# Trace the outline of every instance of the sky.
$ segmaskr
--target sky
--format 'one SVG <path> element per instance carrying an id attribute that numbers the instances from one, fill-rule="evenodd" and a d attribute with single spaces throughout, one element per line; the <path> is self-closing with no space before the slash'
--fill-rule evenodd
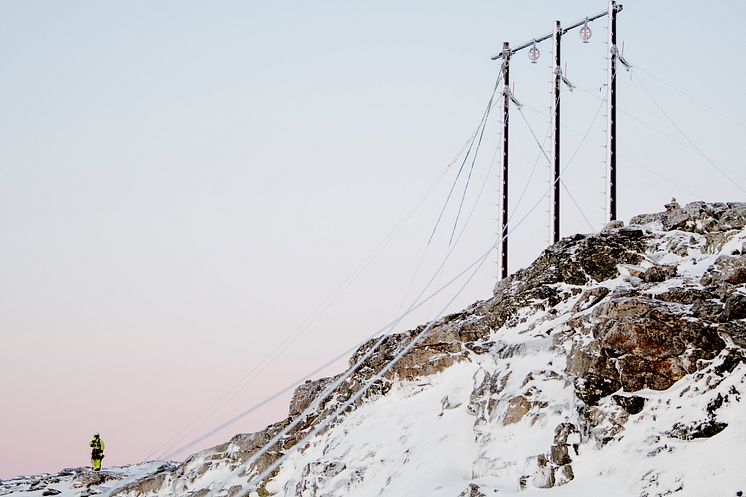
<path id="1" fill-rule="evenodd" d="M 104 465 L 120 465 L 168 454 L 354 347 L 487 253 L 496 241 L 497 223 L 500 111 L 491 112 L 466 191 L 471 161 L 449 164 L 476 130 L 498 75 L 499 64 L 490 60 L 506 40 L 516 45 L 551 31 L 555 18 L 567 24 L 606 9 L 606 2 L 586 0 L 348 2 L 44 1 L 1 1 L 0 10 L 0 478 L 88 464 L 90 434 L 100 431 L 108 449 Z M 618 40 L 634 70 L 617 74 L 619 218 L 660 210 L 670 200 L 741 201 L 746 184 L 741 147 L 746 134 L 746 104 L 741 89 L 746 70 L 739 60 L 742 2 L 629 1 L 618 17 Z M 606 23 L 593 22 L 591 43 L 581 44 L 576 31 L 565 35 L 562 52 L 566 75 L 579 88 L 562 94 L 563 235 L 600 230 L 604 221 L 604 120 Z M 550 104 L 551 44 L 542 43 L 537 65 L 521 51 L 511 61 L 513 92 L 524 107 L 511 109 L 509 194 L 511 201 L 510 272 L 527 265 L 546 247 L 548 234 L 548 167 L 532 135 L 544 141 Z M 494 250 L 469 280 L 460 279 L 400 321 L 394 329 L 403 330 L 491 296 L 497 273 Z M 225 441 L 235 433 L 253 431 L 286 416 L 288 395 L 283 395 L 176 457 Z M 347 363 L 339 360 L 312 377 L 339 373 Z"/>

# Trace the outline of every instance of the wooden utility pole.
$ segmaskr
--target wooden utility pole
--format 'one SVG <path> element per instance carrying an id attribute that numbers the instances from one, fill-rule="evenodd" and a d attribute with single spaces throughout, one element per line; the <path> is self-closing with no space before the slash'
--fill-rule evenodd
<path id="1" fill-rule="evenodd" d="M 617 174 L 616 161 L 617 155 L 616 150 L 617 146 L 616 127 L 616 62 L 617 56 L 616 33 L 616 22 L 617 12 L 623 8 L 612 0 L 609 4 L 608 15 L 609 19 L 608 40 L 609 51 L 608 56 L 608 80 L 607 113 L 608 120 L 607 127 L 607 222 L 617 220 Z"/>
<path id="2" fill-rule="evenodd" d="M 510 89 L 509 66 L 511 53 L 509 43 L 504 41 L 502 54 L 503 60 L 503 128 L 502 161 L 502 200 L 501 227 L 500 278 L 503 279 L 507 277 L 508 273 L 508 170 L 509 145 L 509 119 Z"/>
<path id="3" fill-rule="evenodd" d="M 553 112 L 553 123 L 552 184 L 551 192 L 552 214 L 552 245 L 560 240 L 560 126 L 560 89 L 562 80 L 561 57 L 561 43 L 562 31 L 560 21 L 555 21 L 554 38 Z"/>

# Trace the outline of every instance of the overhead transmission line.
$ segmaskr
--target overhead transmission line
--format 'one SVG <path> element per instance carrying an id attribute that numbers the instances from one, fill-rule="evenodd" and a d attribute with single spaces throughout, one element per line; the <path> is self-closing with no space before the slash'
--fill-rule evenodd
<path id="1" fill-rule="evenodd" d="M 657 172 L 653 169 L 642 164 L 632 159 L 628 156 L 622 153 L 619 153 L 619 157 L 623 158 L 625 162 L 658 179 L 668 183 L 673 186 L 683 191 L 688 193 L 694 197 L 698 197 L 700 194 L 672 180 L 668 177 Z M 578 135 L 583 135 L 583 132 L 569 125 L 562 123 L 561 127 Z M 546 113 L 525 103 L 523 105 L 529 110 L 545 117 L 549 117 Z M 595 139 L 587 138 L 587 140 L 596 145 L 604 146 L 605 144 Z M 603 98 L 601 96 L 599 100 L 603 102 Z M 539 153 L 539 158 L 541 157 L 541 153 Z"/>
<path id="2" fill-rule="evenodd" d="M 458 275 L 463 275 L 471 269 L 474 269 L 464 283 L 438 314 L 439 316 L 429 321 L 425 328 L 407 343 L 402 342 L 393 358 L 388 362 L 356 392 L 344 403 L 317 425 L 292 447 L 263 471 L 249 482 L 248 491 L 238 493 L 235 497 L 243 497 L 255 489 L 257 484 L 264 480 L 298 448 L 304 445 L 309 440 L 315 436 L 363 395 L 367 392 L 370 387 L 398 363 L 401 358 L 408 352 L 423 338 L 428 334 L 443 312 L 450 306 L 474 277 L 500 241 L 500 239 L 491 245 L 489 249 Z M 231 471 L 233 475 L 239 474 L 278 443 L 287 433 L 274 437 L 235 470 Z M 537 202 L 533 207 L 511 230 L 517 229 L 541 202 Z M 373 347 L 367 352 L 372 355 Z M 365 357 L 358 363 L 362 364 Z M 318 396 L 315 401 L 322 398 Z M 338 385 L 331 390 L 336 389 Z"/>
<path id="3" fill-rule="evenodd" d="M 522 118 L 540 151 L 540 155 L 543 155 L 549 165 L 552 166 L 552 161 L 537 136 L 532 126 L 523 111 L 522 104 L 516 106 Z M 560 179 L 560 183 L 565 189 L 579 213 L 586 223 L 591 231 L 595 233 L 596 229 L 587 216 L 570 191 L 565 182 Z M 606 100 L 602 99 L 602 105 Z M 595 117 L 592 123 L 595 123 Z"/>
<path id="4" fill-rule="evenodd" d="M 452 195 L 458 180 L 470 155 L 473 146 L 475 142 L 472 140 L 457 173 L 456 177 L 447 196 L 443 206 L 439 214 L 432 232 L 427 243 L 430 244 L 433 238 Z M 501 68 L 495 83 L 492 94 L 485 109 L 480 125 L 483 134 L 484 125 L 489 115 L 494 97 L 502 79 L 502 70 Z M 480 136 L 480 144 L 481 142 L 481 134 Z"/>
<path id="5" fill-rule="evenodd" d="M 343 283 L 320 307 L 315 314 L 308 318 L 306 322 L 294 332 L 295 336 L 289 336 L 290 341 L 285 344 L 283 348 L 289 346 L 299 335 L 303 331 L 317 318 L 319 314 L 329 307 L 335 298 L 351 284 L 354 279 L 375 257 L 385 246 L 401 228 L 411 216 L 421 205 L 450 167 L 454 165 L 468 144 L 470 151 L 478 132 L 484 129 L 484 124 L 489 112 L 486 112 L 483 116 L 477 129 L 470 137 L 453 160 L 450 162 L 416 205 L 399 224 L 379 245 Z M 294 384 L 282 390 L 282 393 L 276 394 L 223 423 L 216 428 L 201 436 L 177 450 L 171 452 L 165 458 L 171 458 L 179 454 L 205 440 L 211 436 L 233 424 L 255 410 L 280 396 L 298 384 Z M 304 379 L 314 375 L 345 356 L 350 351 L 345 351 L 342 356 L 308 374 Z M 435 278 L 433 277 L 428 285 L 418 297 L 421 297 Z M 445 259 L 439 268 L 438 273 L 442 270 L 445 263 Z M 258 375 L 263 368 L 262 368 L 253 375 L 252 379 Z M 394 326 L 399 322 L 398 321 L 389 324 L 390 328 Z M 229 398 L 218 407 L 218 409 L 225 405 Z M 281 351 L 282 344 L 274 351 Z M 452 249 L 445 258 L 447 259 L 451 255 Z M 414 310 L 410 309 L 402 318 Z M 468 217 L 470 218 L 474 211 L 474 207 Z M 235 392 L 231 398 L 237 394 L 239 392 Z M 494 96 L 494 89 L 493 93 L 490 102 Z M 459 239 L 463 233 L 462 229 Z M 176 443 L 180 443 L 183 438 Z M 174 450 L 172 446 L 169 450 Z"/>
<path id="6" fill-rule="evenodd" d="M 656 98 L 650 92 L 633 70 L 632 74 L 645 92 L 658 109 L 669 122 L 690 145 L 694 150 L 724 177 L 740 190 L 746 194 L 746 189 L 743 187 L 730 176 L 711 158 L 700 149 L 676 123 L 663 108 Z"/>
<path id="7" fill-rule="evenodd" d="M 491 97 L 488 103 L 483 122 L 482 127 L 474 154 L 473 155 L 469 171 L 459 206 L 451 233 L 448 244 L 451 245 L 456 230 L 467 192 L 470 181 L 478 155 L 488 120 L 489 115 L 493 104 L 495 95 L 502 79 L 502 68 L 501 68 Z"/>
<path id="8" fill-rule="evenodd" d="M 458 153 L 452 159 L 441 171 L 437 177 L 414 205 L 392 229 L 343 281 L 325 299 L 313 312 L 308 316 L 268 354 L 220 397 L 183 429 L 145 457 L 146 460 L 155 455 L 161 457 L 170 452 L 198 428 L 201 423 L 213 415 L 234 398 L 239 393 L 316 321 L 354 282 L 357 278 L 377 257 L 388 245 L 426 201 L 451 167 L 455 164 L 469 144 L 473 141 L 479 130 L 479 126 L 462 146 Z"/>
<path id="9" fill-rule="evenodd" d="M 428 333 L 438 318 L 429 321 L 427 326 L 405 346 L 399 350 L 392 360 L 387 363 L 346 402 L 320 423 L 261 473 L 249 481 L 248 492 L 239 492 L 238 497 L 244 497 L 286 460 L 297 448 L 303 445 L 323 429 L 357 400 L 379 379 L 384 375 L 420 340 Z M 548 189 L 531 208 L 509 231 L 493 243 L 491 247 L 464 271 L 461 275 L 476 265 L 475 269 L 466 282 L 445 306 L 444 311 L 453 302 L 482 266 L 491 252 L 511 233 L 516 229 L 530 216 L 550 190 Z M 265 453 L 277 444 L 291 429 L 287 428 L 274 437 L 231 473 L 235 475 L 243 471 Z M 338 386 L 347 377 L 345 372 L 335 383 L 339 383 L 333 387 L 325 389 L 326 396 Z M 584 140 L 582 140 L 580 145 L 563 168 L 562 173 L 570 166 Z M 588 135 L 600 111 L 600 106 L 585 134 L 584 138 Z M 321 395 L 313 401 L 314 411 L 323 399 Z M 359 361 L 360 365 L 368 357 L 364 357 Z M 374 345 L 366 354 L 372 354 Z M 305 417 L 302 413 L 295 421 Z M 357 368 L 348 369 L 349 374 Z M 385 338 L 384 335 L 377 343 Z M 441 267 L 445 264 L 445 259 Z"/>
<path id="10" fill-rule="evenodd" d="M 650 77 L 665 85 L 692 100 L 707 109 L 746 130 L 746 123 L 743 122 L 725 113 L 704 101 L 676 86 L 662 79 L 636 64 L 635 68 Z"/>
<path id="11" fill-rule="evenodd" d="M 663 115 L 679 132 L 683 136 L 685 141 L 683 141 L 656 126 L 625 110 L 619 108 L 619 111 L 632 119 L 682 147 L 695 152 L 704 158 L 714 167 L 730 181 L 735 181 L 723 171 L 719 168 L 723 167 L 718 165 L 716 161 L 707 156 L 688 138 L 663 109 L 661 105 L 655 99 L 633 70 L 640 69 L 635 65 L 631 70 L 632 77 L 637 80 L 641 87 L 654 102 Z M 577 86 L 581 91 L 596 99 L 601 99 L 601 97 L 595 95 L 593 91 Z M 725 117 L 726 115 L 718 112 L 713 108 L 707 107 Z M 735 184 L 742 190 L 743 190 L 738 183 Z M 699 195 L 695 193 L 695 198 Z M 700 101 L 695 99 L 698 103 Z"/>

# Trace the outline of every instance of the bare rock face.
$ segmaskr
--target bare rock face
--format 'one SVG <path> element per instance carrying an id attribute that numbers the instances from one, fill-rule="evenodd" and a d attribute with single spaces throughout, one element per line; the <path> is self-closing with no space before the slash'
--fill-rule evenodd
<path id="1" fill-rule="evenodd" d="M 676 277 L 677 273 L 677 269 L 676 267 L 661 265 L 663 266 L 653 266 L 646 270 L 642 275 L 642 280 L 648 283 L 653 283 L 662 282 L 672 278 Z"/>
<path id="2" fill-rule="evenodd" d="M 701 285 L 716 285 L 724 283 L 736 285 L 746 283 L 746 257 L 742 256 L 722 255 L 716 260 L 714 265 L 705 273 L 700 281 Z"/>
<path id="3" fill-rule="evenodd" d="M 294 417 L 303 412 L 313 401 L 320 394 L 327 388 L 327 386 L 334 382 L 339 377 L 330 377 L 317 380 L 308 380 L 303 384 L 296 388 L 291 399 L 289 409 L 289 416 Z"/>
<path id="4" fill-rule="evenodd" d="M 682 208 L 675 201 L 666 206 L 666 210 L 661 213 L 637 215 L 630 220 L 630 225 L 641 225 L 657 223 L 665 230 L 683 230 L 698 233 L 704 233 L 717 231 L 724 232 L 736 229 L 740 229 L 746 226 L 746 203 L 738 203 L 734 202 L 722 203 L 693 202 Z"/>
<path id="5" fill-rule="evenodd" d="M 738 293 L 734 293 L 726 299 L 721 319 L 723 321 L 729 321 L 738 320 L 746 318 L 746 294 Z"/>
<path id="6" fill-rule="evenodd" d="M 513 398 L 510 401 L 502 422 L 505 425 L 513 424 L 519 422 L 530 410 L 533 405 L 533 403 L 521 395 Z"/>
<path id="7" fill-rule="evenodd" d="M 643 297 L 636 296 L 611 299 L 598 306 L 587 316 L 573 322 L 580 332 L 591 332 L 595 339 L 587 347 L 575 351 L 568 364 L 569 370 L 578 376 L 577 386 L 579 398 L 591 404 L 621 388 L 629 393 L 646 388 L 661 390 L 666 389 L 686 374 L 696 371 L 698 359 L 713 359 L 725 346 L 716 329 L 707 325 L 704 321 L 687 316 L 680 306 Z"/>

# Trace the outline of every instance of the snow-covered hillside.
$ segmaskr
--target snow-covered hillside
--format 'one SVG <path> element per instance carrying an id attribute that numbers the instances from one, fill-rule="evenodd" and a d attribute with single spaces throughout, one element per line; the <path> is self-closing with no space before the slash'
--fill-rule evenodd
<path id="1" fill-rule="evenodd" d="M 746 392 L 746 204 L 701 204 L 668 205 L 666 212 L 635 217 L 627 228 L 616 223 L 598 234 L 570 236 L 545 251 L 532 265 L 497 284 L 493 297 L 440 320 L 419 344 L 347 412 L 301 448 L 297 442 L 370 379 L 422 328 L 391 336 L 309 418 L 292 430 L 279 444 L 242 471 L 242 463 L 301 413 L 333 379 L 308 382 L 295 392 L 288 418 L 258 433 L 237 435 L 227 443 L 194 455 L 179 466 L 121 486 L 111 494 L 118 497 L 229 497 L 244 493 L 248 482 L 284 454 L 290 455 L 251 495 L 338 497 L 485 497 L 493 495 L 606 496 L 737 496 L 746 491 L 746 413 L 743 396 Z M 373 346 L 368 342 L 349 360 L 352 365 Z"/>

